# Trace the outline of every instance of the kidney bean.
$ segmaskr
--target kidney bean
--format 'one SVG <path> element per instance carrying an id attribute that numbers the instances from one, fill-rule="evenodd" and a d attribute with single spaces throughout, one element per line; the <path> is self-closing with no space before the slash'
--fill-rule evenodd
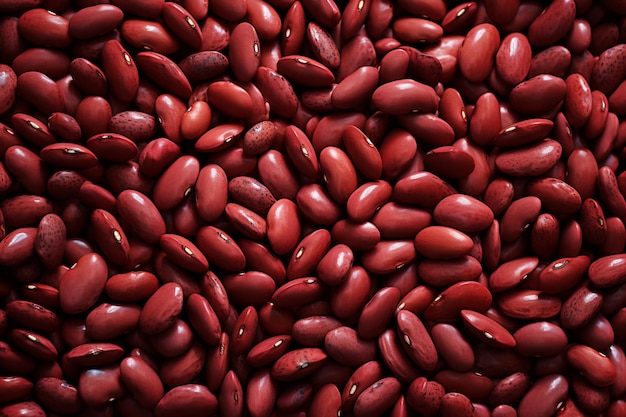
<path id="1" fill-rule="evenodd" d="M 372 102 L 377 108 L 386 113 L 393 115 L 400 115 L 409 113 L 416 110 L 424 112 L 432 112 L 438 107 L 439 99 L 433 89 L 428 86 L 409 79 L 401 79 L 384 84 L 378 87 L 374 92 L 372 96 Z M 396 97 L 398 100 L 390 100 L 391 97 Z"/>
<path id="2" fill-rule="evenodd" d="M 406 383 L 412 381 L 419 376 L 421 372 L 405 352 L 402 346 L 403 343 L 397 333 L 391 329 L 387 329 L 378 337 L 378 346 L 384 363 L 391 371 L 394 376 Z"/>
<path id="3" fill-rule="evenodd" d="M 392 317 L 396 306 L 400 299 L 401 291 L 394 287 L 385 287 L 378 291 L 363 308 L 363 310 L 359 318 L 358 327 L 359 336 L 364 339 L 369 339 L 377 336 L 382 333 Z"/>
<path id="4" fill-rule="evenodd" d="M 495 67 L 500 77 L 509 84 L 514 85 L 524 81 L 530 69 L 532 52 L 530 44 L 527 37 L 519 33 L 513 33 L 506 36 L 503 40 L 496 54 L 495 61 Z M 491 7 L 499 7 L 495 5 L 487 7 L 487 11 Z"/>
<path id="5" fill-rule="evenodd" d="M 179 356 L 165 360 L 162 364 L 159 373 L 160 378 L 164 385 L 174 387 L 184 385 L 192 382 L 199 374 L 202 370 L 205 364 L 206 353 L 206 349 L 204 345 L 196 341 L 186 352 Z"/>
<path id="6" fill-rule="evenodd" d="M 4 217 L 4 221 L 6 229 L 14 229 L 19 227 L 36 225 L 46 214 L 51 213 L 53 209 L 51 201 L 46 198 L 36 195 L 21 195 L 3 200 L 0 206 Z"/>
<path id="7" fill-rule="evenodd" d="M 473 244 L 471 238 L 464 233 L 452 228 L 444 226 L 428 226 L 420 231 L 415 237 L 415 246 L 420 253 L 432 259 L 448 259 L 460 257 L 469 254 Z"/>
<path id="8" fill-rule="evenodd" d="M 34 401 L 29 401 L 25 402 L 17 402 L 9 405 L 3 406 L 0 410 L 2 413 L 8 416 L 28 415 L 32 415 L 34 417 L 42 417 L 46 416 L 46 412 Z"/>
<path id="9" fill-rule="evenodd" d="M 471 82 L 479 82 L 484 80 L 491 70 L 496 53 L 500 44 L 500 36 L 495 26 L 485 23 L 476 26 L 469 31 L 463 44 L 459 50 L 458 61 L 461 74 Z"/>
<path id="10" fill-rule="evenodd" d="M 453 370 L 460 372 L 468 371 L 474 366 L 474 355 L 470 343 L 462 333 L 455 327 L 449 324 L 443 323 L 437 323 L 431 328 L 430 333 L 434 344 L 442 358 Z"/>
<path id="11" fill-rule="evenodd" d="M 438 413 L 440 408 L 441 402 L 445 394 L 445 391 L 442 385 L 435 381 L 428 380 L 424 377 L 419 377 L 414 380 L 409 387 L 407 393 L 407 402 L 412 409 L 426 415 L 434 415 Z"/>
<path id="12" fill-rule="evenodd" d="M 436 367 L 438 355 L 435 347 L 423 324 L 417 316 L 407 310 L 402 310 L 396 315 L 399 335 L 404 342 L 403 346 L 411 359 L 421 368 L 428 372 L 432 372 Z"/>
<path id="13" fill-rule="evenodd" d="M 155 416 L 164 417 L 170 417 L 175 415 L 183 407 L 192 415 L 214 414 L 218 408 L 218 398 L 213 394 L 204 386 L 197 384 L 186 384 L 174 388 L 167 392 L 158 402 L 154 409 Z"/>
<path id="14" fill-rule="evenodd" d="M 40 332 L 45 332 L 57 329 L 59 325 L 59 320 L 56 314 L 43 306 L 35 303 L 22 300 L 15 300 L 6 304 L 6 316 L 17 323 Z"/>
<path id="15" fill-rule="evenodd" d="M 400 382 L 396 378 L 388 377 L 377 381 L 362 392 L 357 399 L 354 408 L 355 415 L 360 416 L 381 415 L 390 408 L 391 408 L 400 396 L 401 388 Z"/>
<path id="16" fill-rule="evenodd" d="M 120 100 L 124 102 L 129 102 L 133 100 L 137 94 L 139 79 L 138 71 L 131 56 L 119 42 L 114 40 L 109 40 L 104 46 L 102 53 L 102 59 L 103 69 L 107 78 L 110 82 L 109 84 L 113 95 Z"/>
<path id="17" fill-rule="evenodd" d="M 148 50 L 164 54 L 171 54 L 177 52 L 181 46 L 175 36 L 168 31 L 162 24 L 157 21 L 152 20 L 134 19 L 128 19 L 123 22 L 121 26 L 121 35 L 129 44 L 136 48 Z"/>
<path id="18" fill-rule="evenodd" d="M 181 311 L 183 306 L 183 298 L 182 289 L 180 285 L 176 283 L 166 283 L 153 293 L 147 301 L 142 310 L 140 318 L 140 329 L 147 334 L 155 334 L 167 329 L 173 324 L 176 318 Z"/>
<path id="19" fill-rule="evenodd" d="M 279 381 L 293 381 L 307 376 L 319 369 L 328 356 L 319 348 L 302 348 L 288 352 L 279 358 L 274 364 L 271 369 L 271 373 L 272 377 Z"/>
<path id="20" fill-rule="evenodd" d="M 616 380 L 616 371 L 614 366 L 610 360 L 603 354 L 585 345 L 573 344 L 567 350 L 567 358 L 569 363 L 576 369 L 583 374 L 588 381 L 593 384 L 600 387 L 610 385 Z"/>
<path id="21" fill-rule="evenodd" d="M 117 199 L 117 209 L 123 221 L 129 224 L 132 230 L 148 243 L 156 243 L 165 232 L 165 225 L 163 220 L 154 203 L 143 194 L 137 191 L 129 190 L 125 190 L 120 193 Z"/>
<path id="22" fill-rule="evenodd" d="M 247 272 L 228 276 L 223 279 L 223 284 L 225 291 L 229 293 L 229 298 L 234 303 L 238 305 L 260 305 L 269 301 L 276 290 L 276 284 L 273 278 L 264 272 L 256 271 L 249 271 Z"/>
<path id="23" fill-rule="evenodd" d="M 230 338 L 230 352 L 235 355 L 239 355 L 248 352 L 252 346 L 258 327 L 258 315 L 254 307 L 249 306 L 243 310 L 237 319 Z"/>
<path id="24" fill-rule="evenodd" d="M 67 313 L 71 314 L 75 314 L 83 312 L 93 306 L 104 289 L 107 277 L 107 267 L 103 258 L 99 255 L 95 253 L 90 253 L 79 258 L 75 265 L 63 275 L 59 288 L 59 296 L 61 308 Z"/>
<path id="25" fill-rule="evenodd" d="M 95 340 L 105 341 L 114 339 L 134 330 L 138 327 L 141 310 L 138 305 L 132 304 L 103 303 L 94 308 L 87 316 L 85 324 L 87 335 Z"/>
<path id="26" fill-rule="evenodd" d="M 356 126 L 350 125 L 345 128 L 343 132 L 343 143 L 350 158 L 361 173 L 372 180 L 376 180 L 381 177 L 383 163 L 379 152 L 370 139 Z"/>
<path id="27" fill-rule="evenodd" d="M 17 85 L 17 76 L 11 67 L 7 65 L 2 64 L 0 67 L 0 73 L 2 82 L 0 84 L 0 90 L 2 91 L 2 95 L 3 99 L 0 108 L 0 114 L 4 114 L 12 107 L 15 102 L 15 96 Z"/>
<path id="28" fill-rule="evenodd" d="M 3 377 L 0 381 L 2 385 L 3 391 L 2 389 L 3 394 L 1 398 L 3 402 L 14 402 L 26 396 L 32 392 L 34 384 L 27 379 L 23 377 Z"/>

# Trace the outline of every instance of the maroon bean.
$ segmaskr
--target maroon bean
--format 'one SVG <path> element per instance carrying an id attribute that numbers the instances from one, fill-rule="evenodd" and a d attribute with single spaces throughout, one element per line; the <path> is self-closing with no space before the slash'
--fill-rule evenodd
<path id="1" fill-rule="evenodd" d="M 204 386 L 197 384 L 184 384 L 176 387 L 167 392 L 158 402 L 154 409 L 155 416 L 164 417 L 170 417 L 175 416 L 182 406 L 191 415 L 214 414 L 218 408 L 218 398 L 213 394 Z"/>
<path id="2" fill-rule="evenodd" d="M 128 19 L 123 22 L 121 26 L 121 36 L 131 45 L 137 48 L 151 50 L 159 53 L 168 54 L 175 53 L 180 47 L 178 40 L 158 21 L 137 19 Z"/>
<path id="3" fill-rule="evenodd" d="M 183 300 L 182 289 L 177 283 L 166 283 L 153 293 L 142 310 L 140 318 L 140 327 L 143 332 L 147 334 L 155 334 L 170 327 L 182 309 Z"/>
<path id="4" fill-rule="evenodd" d="M 8 416 L 31 415 L 34 417 L 42 417 L 46 416 L 46 413 L 36 402 L 30 401 L 26 402 L 17 402 L 0 408 L 0 412 Z"/>
<path id="5" fill-rule="evenodd" d="M 436 415 L 439 411 L 442 399 L 444 397 L 445 393 L 444 387 L 436 381 L 430 381 L 423 377 L 419 377 L 414 380 L 408 388 L 407 397 L 407 401 L 410 407 L 414 410 L 427 415 Z"/>
<path id="6" fill-rule="evenodd" d="M 439 99 L 433 89 L 428 86 L 409 79 L 403 79 L 390 82 L 382 85 L 375 90 L 372 96 L 372 103 L 379 109 L 386 113 L 393 115 L 400 115 L 409 113 L 416 110 L 424 112 L 431 112 L 435 110 L 439 103 Z M 391 97 L 396 97 L 396 100 L 391 100 Z"/>
<path id="7" fill-rule="evenodd" d="M 319 369 L 328 356 L 319 348 L 303 348 L 290 351 L 285 354 L 278 359 L 271 368 L 271 373 L 272 377 L 279 381 L 293 381 L 307 376 Z"/>
<path id="8" fill-rule="evenodd" d="M 103 69 L 107 78 L 110 82 L 111 91 L 115 97 L 124 102 L 129 102 L 133 100 L 137 94 L 139 79 L 138 71 L 133 60 L 130 55 L 120 43 L 112 39 L 106 43 L 102 51 Z"/>
<path id="9" fill-rule="evenodd" d="M 460 331 L 455 327 L 449 324 L 443 323 L 438 323 L 431 328 L 430 333 L 438 352 L 449 366 L 454 370 L 460 372 L 468 371 L 474 366 L 474 355 L 470 343 Z"/>
<path id="10" fill-rule="evenodd" d="M 175 35 L 193 48 L 200 48 L 202 45 L 202 34 L 201 29 L 196 20 L 183 6 L 175 4 L 166 4 L 163 7 L 162 12 L 163 20 L 168 27 Z"/>
<path id="11" fill-rule="evenodd" d="M 496 53 L 500 44 L 500 36 L 497 30 L 493 25 L 484 23 L 476 26 L 469 31 L 463 45 L 459 50 L 459 66 L 463 76 L 471 82 L 479 82 L 484 80 L 491 70 Z"/>
<path id="12" fill-rule="evenodd" d="M 452 285 L 436 297 L 427 308 L 424 313 L 424 317 L 428 320 L 439 322 L 452 322 L 457 320 L 462 309 L 471 309 L 475 311 L 484 312 L 488 309 L 491 304 L 492 297 L 490 292 L 482 285 L 473 281 L 463 281 Z M 471 300 L 466 294 L 472 294 Z"/>

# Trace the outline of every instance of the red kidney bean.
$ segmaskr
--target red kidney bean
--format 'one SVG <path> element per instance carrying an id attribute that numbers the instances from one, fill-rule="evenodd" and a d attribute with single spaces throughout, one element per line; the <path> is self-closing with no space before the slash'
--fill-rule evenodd
<path id="1" fill-rule="evenodd" d="M 294 340 L 298 343 L 307 346 L 322 346 L 324 343 L 324 339 L 328 332 L 341 326 L 341 322 L 329 316 L 309 316 L 296 321 L 291 328 Z"/>
<path id="2" fill-rule="evenodd" d="M 435 110 L 439 103 L 439 99 L 433 89 L 428 86 L 409 79 L 403 79 L 390 82 L 379 86 L 374 92 L 372 96 L 372 103 L 379 109 L 386 113 L 393 115 L 400 115 L 409 113 L 416 110 L 424 112 L 431 112 Z M 396 97 L 398 100 L 390 100 L 391 97 Z"/>
<path id="3" fill-rule="evenodd" d="M 370 251 L 363 254 L 362 261 L 364 267 L 370 272 L 376 274 L 387 274 L 397 270 L 401 269 L 415 260 L 416 256 L 415 249 L 413 242 L 406 240 L 391 240 L 387 241 L 381 241 Z"/>
<path id="4" fill-rule="evenodd" d="M 455 327 L 449 324 L 443 323 L 437 323 L 431 328 L 430 333 L 434 344 L 442 358 L 453 370 L 460 372 L 468 371 L 474 366 L 474 354 L 469 342 L 461 332 Z"/>
<path id="5" fill-rule="evenodd" d="M 513 318 L 526 319 L 534 318 L 535 319 L 544 319 L 552 317 L 559 313 L 562 304 L 561 300 L 557 297 L 546 295 L 536 290 L 518 290 L 512 290 L 502 295 L 498 300 L 498 308 L 506 315 Z"/>
<path id="6" fill-rule="evenodd" d="M 26 402 L 16 402 L 12 404 L 4 406 L 0 409 L 2 413 L 8 416 L 31 415 L 34 417 L 42 417 L 46 416 L 46 413 L 36 402 L 30 401 Z"/>
<path id="7" fill-rule="evenodd" d="M 167 359 L 163 362 L 159 371 L 160 378 L 164 385 L 171 386 L 179 386 L 189 383 L 194 380 L 202 370 L 206 357 L 206 350 L 203 344 L 198 342 L 194 342 L 190 349 L 181 355 L 173 358 Z"/>
<path id="8" fill-rule="evenodd" d="M 400 337 L 404 343 L 403 346 L 411 359 L 422 369 L 428 372 L 432 372 L 436 366 L 438 357 L 437 352 L 432 340 L 426 330 L 423 324 L 417 316 L 407 310 L 402 310 L 396 315 L 397 320 L 398 332 Z"/>
<path id="9" fill-rule="evenodd" d="M 327 356 L 320 348 L 302 348 L 290 351 L 279 358 L 274 364 L 271 369 L 271 373 L 272 377 L 279 381 L 292 381 L 303 378 L 318 370 L 327 358 Z"/>
<path id="10" fill-rule="evenodd" d="M 448 10 L 441 23 L 445 33 L 455 33 L 465 31 L 469 25 L 473 22 L 477 15 L 478 7 L 475 2 L 466 2 L 459 5 Z"/>
<path id="11" fill-rule="evenodd" d="M 2 92 L 3 99 L 0 108 L 0 114 L 4 114 L 14 105 L 16 93 L 17 81 L 17 76 L 14 70 L 9 66 L 2 64 L 0 67 L 0 72 L 1 78 L 0 89 Z"/>
<path id="12" fill-rule="evenodd" d="M 393 406 L 393 405 L 399 397 L 401 392 L 401 386 L 399 381 L 395 378 L 391 377 L 387 377 L 380 380 L 368 387 L 358 396 L 354 408 L 355 416 L 381 415 Z"/>
<path id="13" fill-rule="evenodd" d="M 111 340 L 134 330 L 138 327 L 141 310 L 139 306 L 132 304 L 103 303 L 96 307 L 88 314 L 85 322 L 87 335 L 95 340 Z"/>
<path id="14" fill-rule="evenodd" d="M 476 26 L 469 31 L 463 44 L 459 50 L 458 60 L 460 69 L 463 76 L 471 82 L 479 82 L 484 80 L 491 70 L 496 53 L 500 44 L 500 36 L 495 26 L 485 23 Z"/>
<path id="15" fill-rule="evenodd" d="M 584 345 L 575 344 L 568 347 L 566 355 L 568 362 L 576 369 L 583 374 L 586 379 L 591 383 L 597 386 L 607 386 L 615 382 L 616 376 L 616 370 L 612 362 L 604 354 Z"/>
<path id="16" fill-rule="evenodd" d="M 464 232 L 475 232 L 486 229 L 491 223 L 493 219 L 493 213 L 490 208 L 478 200 L 470 196 L 459 194 L 452 194 L 442 199 L 434 208 L 433 217 L 435 221 L 442 225 L 452 227 Z M 463 215 L 459 215 L 462 211 Z"/>
<path id="17" fill-rule="evenodd" d="M 376 337 L 383 332 L 393 315 L 395 308 L 399 301 L 401 293 L 396 287 L 385 287 L 378 291 L 363 308 L 363 310 L 359 318 L 358 325 L 358 333 L 361 338 L 366 339 L 370 339 Z"/>
<path id="18" fill-rule="evenodd" d="M 530 43 L 525 35 L 518 33 L 513 33 L 506 36 L 503 40 L 496 54 L 496 60 L 495 67 L 500 77 L 509 84 L 514 85 L 524 81 L 530 69 L 532 53 Z"/>
<path id="19" fill-rule="evenodd" d="M 45 332 L 57 329 L 59 325 L 59 320 L 56 314 L 41 305 L 31 302 L 20 300 L 14 300 L 6 304 L 6 316 L 17 323 L 37 331 Z"/>
<path id="20" fill-rule="evenodd" d="M 528 75 L 530 79 L 541 74 L 548 74 L 560 77 L 564 77 L 571 63 L 571 52 L 562 46 L 552 46 L 538 53 L 532 58 L 531 65 Z"/>
<path id="21" fill-rule="evenodd" d="M 286 353 L 289 348 L 292 339 L 291 336 L 285 335 L 279 335 L 264 340 L 253 347 L 250 350 L 247 355 L 247 361 L 253 366 L 259 367 L 271 364 L 273 362 L 281 356 Z"/>
<path id="22" fill-rule="evenodd" d="M 371 277 L 363 267 L 359 266 L 353 266 L 348 272 L 342 283 L 331 293 L 331 308 L 334 315 L 340 318 L 346 318 L 356 316 L 362 308 L 367 302 L 372 285 Z"/>
<path id="23" fill-rule="evenodd" d="M 120 193 L 117 199 L 117 209 L 122 219 L 129 224 L 132 230 L 148 243 L 156 243 L 165 231 L 165 225 L 163 220 L 154 203 L 141 193 L 137 191 L 127 190 Z"/>
<path id="24" fill-rule="evenodd" d="M 167 329 L 171 326 L 182 309 L 183 303 L 183 297 L 181 285 L 174 283 L 168 283 L 163 285 L 151 295 L 141 312 L 140 321 L 140 329 L 147 334 L 154 334 Z"/>
<path id="25" fill-rule="evenodd" d="M 410 407 L 415 411 L 429 415 L 436 415 L 439 411 L 442 399 L 445 394 L 444 388 L 439 382 L 427 380 L 425 377 L 418 377 L 410 385 L 407 392 L 407 401 Z"/>
<path id="26" fill-rule="evenodd" d="M 107 267 L 103 258 L 94 252 L 83 256 L 79 259 L 73 267 L 64 274 L 59 287 L 59 296 L 61 308 L 67 313 L 71 314 L 75 314 L 83 312 L 93 306 L 104 289 L 107 277 Z"/>
<path id="27" fill-rule="evenodd" d="M 460 257 L 468 254 L 473 246 L 471 238 L 464 233 L 452 228 L 443 226 L 430 226 L 421 230 L 415 237 L 415 247 L 420 253 L 431 259 L 448 259 Z"/>
<path id="28" fill-rule="evenodd" d="M 133 60 L 130 55 L 118 41 L 112 40 L 106 43 L 102 51 L 102 57 L 103 69 L 107 78 L 110 82 L 111 92 L 115 97 L 124 102 L 129 102 L 133 100 L 137 94 L 139 79 L 138 71 Z"/>
<path id="29" fill-rule="evenodd" d="M 421 372 L 404 351 L 401 340 L 397 333 L 391 329 L 387 329 L 378 337 L 378 346 L 384 363 L 391 371 L 394 376 L 406 383 L 412 381 L 419 376 Z"/>
<path id="30" fill-rule="evenodd" d="M 176 4 L 170 4 L 166 3 L 163 7 L 162 12 L 162 16 L 165 23 L 172 32 L 180 39 L 187 44 L 194 48 L 200 48 L 203 42 L 201 29 L 196 20 L 183 6 Z"/>
<path id="31" fill-rule="evenodd" d="M 94 38 L 106 34 L 117 27 L 123 20 L 124 14 L 122 10 L 113 5 L 94 5 L 80 10 L 73 15 L 69 20 L 68 32 L 70 36 L 75 39 L 85 39 Z M 99 17 L 95 21 L 95 16 Z"/>
<path id="32" fill-rule="evenodd" d="M 212 414 L 216 412 L 218 408 L 218 398 L 213 394 L 204 386 L 197 384 L 184 384 L 176 387 L 167 392 L 159 401 L 154 409 L 155 416 L 164 417 L 170 417 L 175 416 L 178 411 L 181 407 L 187 410 L 191 415 Z"/>
<path id="33" fill-rule="evenodd" d="M 143 359 L 136 357 L 127 357 L 121 362 L 120 369 L 120 375 L 122 380 L 132 393 L 133 397 L 142 407 L 151 408 L 155 406 L 163 396 L 164 390 L 158 375 Z"/>
<path id="34" fill-rule="evenodd" d="M 537 266 L 539 261 L 538 258 L 532 257 L 523 257 L 518 259 L 500 264 L 492 273 L 489 278 L 489 288 L 495 292 L 503 291 L 514 288 L 522 283 L 534 271 Z"/>
<path id="35" fill-rule="evenodd" d="M 484 312 L 488 309 L 491 304 L 492 298 L 491 293 L 482 285 L 473 281 L 462 281 L 452 285 L 436 297 L 427 308 L 424 313 L 424 317 L 428 320 L 439 322 L 452 322 L 458 319 L 461 309 L 471 309 L 475 311 Z M 471 299 L 467 297 L 467 294 L 472 294 Z"/>
<path id="36" fill-rule="evenodd" d="M 476 312 L 469 310 L 461 310 L 461 317 L 468 331 L 487 345 L 499 348 L 508 348 L 515 347 L 516 342 L 512 335 L 503 327 L 498 323 L 488 317 Z"/>
<path id="37" fill-rule="evenodd" d="M 123 356 L 124 352 L 123 348 L 117 345 L 108 343 L 86 343 L 75 347 L 65 355 L 65 359 L 70 365 L 78 367 L 93 367 L 107 365 L 117 361 Z"/>
<path id="38" fill-rule="evenodd" d="M 157 277 L 153 274 L 147 271 L 134 271 L 125 273 L 113 275 L 106 281 L 105 290 L 108 296 L 118 301 L 124 301 L 131 302 L 144 300 L 150 297 L 157 289 L 159 285 Z"/>
<path id="39" fill-rule="evenodd" d="M 415 237 L 414 236 L 432 223 L 432 216 L 428 211 L 392 202 L 388 202 L 379 208 L 371 220 L 379 232 L 379 235 L 389 239 L 398 239 Z M 416 245 L 418 251 L 421 249 Z"/>
<path id="40" fill-rule="evenodd" d="M 269 301 L 276 290 L 276 284 L 273 278 L 267 274 L 259 271 L 247 271 L 249 272 L 224 277 L 223 284 L 225 290 L 230 294 L 229 298 L 234 303 L 238 305 L 259 305 Z"/>
<path id="41" fill-rule="evenodd" d="M 158 21 L 137 19 L 128 19 L 123 22 L 121 26 L 121 35 L 129 44 L 136 48 L 149 50 L 164 54 L 169 54 L 177 52 L 180 47 L 178 40 Z"/>
<path id="42" fill-rule="evenodd" d="M 600 310 L 603 298 L 601 294 L 590 289 L 587 285 L 583 285 L 571 294 L 563 304 L 560 315 L 561 325 L 566 329 L 571 329 L 581 327 L 588 323 Z"/>
<path id="43" fill-rule="evenodd" d="M 46 407 L 55 412 L 66 414 L 77 413 L 80 409 L 80 399 L 78 395 L 78 390 L 70 384 L 58 378 L 50 377 L 45 378 L 40 378 L 35 385 L 35 391 L 38 400 L 42 402 Z"/>

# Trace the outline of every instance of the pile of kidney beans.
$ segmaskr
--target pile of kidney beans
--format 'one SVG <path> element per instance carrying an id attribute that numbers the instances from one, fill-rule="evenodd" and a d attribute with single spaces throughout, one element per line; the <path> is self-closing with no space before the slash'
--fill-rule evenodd
<path id="1" fill-rule="evenodd" d="M 161 417 L 369 417 L 386 416 L 523 417 L 626 416 L 626 108 L 626 0 L 487 0 L 476 2 L 433 0 L 1 0 L 0 5 L 0 417 L 82 416 Z"/>

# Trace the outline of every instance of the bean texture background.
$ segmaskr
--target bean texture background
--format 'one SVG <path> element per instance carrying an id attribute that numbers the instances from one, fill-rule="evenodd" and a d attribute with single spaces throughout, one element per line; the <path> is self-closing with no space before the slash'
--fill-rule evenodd
<path id="1" fill-rule="evenodd" d="M 531 0 L 8 0 L 0 1 L 0 417 L 210 417 L 389 417 L 429 416 L 481 417 L 626 416 L 626 8 L 623 1 Z"/>

